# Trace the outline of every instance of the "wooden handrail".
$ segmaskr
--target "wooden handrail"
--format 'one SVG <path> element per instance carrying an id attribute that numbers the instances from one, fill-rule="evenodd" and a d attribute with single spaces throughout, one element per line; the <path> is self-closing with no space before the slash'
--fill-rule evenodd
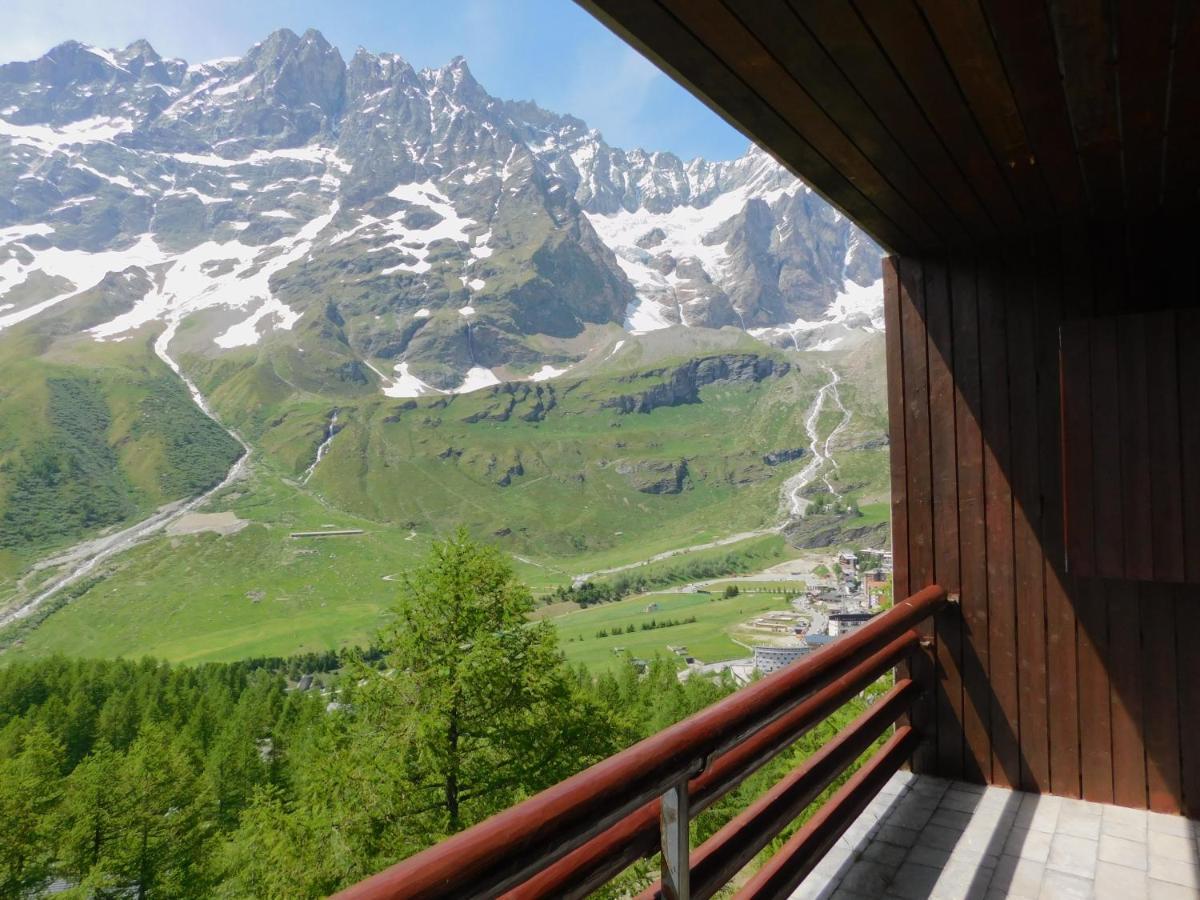
<path id="1" fill-rule="evenodd" d="M 846 783 L 756 874 L 736 896 L 736 900 L 754 900 L 787 896 L 803 881 L 829 849 L 867 806 L 887 781 L 906 761 L 917 744 L 918 735 L 911 726 L 905 725 L 898 729 L 879 751 L 850 778 Z"/>
<path id="2" fill-rule="evenodd" d="M 375 900 L 379 898 L 492 897 L 517 888 L 568 855 L 619 824 L 631 845 L 642 839 L 640 830 L 624 821 L 685 780 L 690 782 L 726 754 L 838 682 L 840 690 L 870 674 L 864 670 L 888 645 L 901 640 L 911 650 L 906 632 L 945 603 L 946 592 L 936 584 L 907 598 L 856 631 L 723 700 L 499 814 L 340 893 L 342 900 Z M 699 810 L 695 796 L 690 796 L 692 815 Z"/>
<path id="3" fill-rule="evenodd" d="M 920 634 L 910 629 L 850 672 L 820 690 L 783 717 L 726 754 L 689 783 L 693 817 L 741 783 L 814 726 L 818 724 L 913 651 L 919 644 Z M 653 855 L 659 849 L 659 800 L 655 800 L 505 895 L 505 900 L 536 900 L 552 898 L 567 900 L 585 897 L 636 860 Z"/>
<path id="4" fill-rule="evenodd" d="M 829 742 L 698 848 L 691 856 L 691 900 L 705 900 L 715 894 L 785 827 L 794 820 L 847 768 L 906 711 L 921 691 L 913 681 L 904 678 Z M 663 896 L 658 883 L 639 895 L 638 900 L 657 900 Z"/>

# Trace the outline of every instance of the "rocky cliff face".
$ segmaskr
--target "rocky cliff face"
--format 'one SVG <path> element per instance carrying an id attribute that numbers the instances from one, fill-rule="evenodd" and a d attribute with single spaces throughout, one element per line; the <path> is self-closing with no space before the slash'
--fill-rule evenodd
<path id="1" fill-rule="evenodd" d="M 616 409 L 622 413 L 648 413 L 659 407 L 680 405 L 700 402 L 699 392 L 701 387 L 720 381 L 747 381 L 758 382 L 770 377 L 780 377 L 790 371 L 790 365 L 772 358 L 750 354 L 727 354 L 693 359 L 682 365 L 669 369 L 653 369 L 621 379 L 635 385 L 639 382 L 654 381 L 650 386 L 635 393 L 620 395 L 604 402 L 603 406 Z"/>
<path id="2" fill-rule="evenodd" d="M 849 222 L 756 148 L 734 162 L 682 161 L 671 154 L 614 149 L 580 120 L 489 96 L 460 57 L 439 69 L 416 71 L 398 55 L 358 52 L 348 61 L 318 33 L 282 30 L 239 57 L 194 65 L 160 57 L 145 40 L 111 52 L 68 41 L 34 61 L 0 65 L 0 330 L 100 289 L 111 316 L 85 325 L 96 340 L 118 339 L 151 322 L 189 326 L 189 340 L 211 355 L 276 339 L 370 361 L 378 374 L 358 372 L 395 397 L 472 387 L 568 360 L 552 341 L 574 341 L 591 327 L 616 322 L 635 332 L 674 325 L 745 328 L 794 346 L 816 346 L 853 330 L 877 328 L 879 250 Z"/>

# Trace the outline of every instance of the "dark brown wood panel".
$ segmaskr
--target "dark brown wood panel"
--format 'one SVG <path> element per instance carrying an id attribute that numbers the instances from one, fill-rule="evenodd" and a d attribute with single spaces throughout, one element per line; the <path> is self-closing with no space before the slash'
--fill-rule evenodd
<path id="1" fill-rule="evenodd" d="M 920 240 L 956 241 L 956 229 L 940 203 L 919 212 L 871 162 L 788 71 L 786 66 L 728 9 L 718 0 L 656 0 L 703 47 L 722 59 L 732 75 L 782 120 L 786 122 L 836 171 L 842 174 L 862 192 L 871 196 L 873 204 L 892 221 Z M 940 227 L 931 227 L 930 216 Z"/>
<path id="2" fill-rule="evenodd" d="M 1126 316 L 1118 318 L 1116 330 L 1118 391 L 1116 399 L 1119 409 L 1119 435 L 1121 500 L 1124 546 L 1124 578 L 1147 580 L 1154 577 L 1153 526 L 1151 513 L 1150 448 L 1148 439 L 1150 428 L 1147 411 L 1146 349 L 1144 335 L 1144 319 L 1139 316 Z"/>
<path id="3" fill-rule="evenodd" d="M 1040 3 L 1014 3 L 1007 0 L 981 0 L 1002 62 L 1014 92 L 1034 155 L 1033 163 L 1043 174 L 1054 200 L 1056 211 L 1060 217 L 1074 214 L 1082 208 L 1084 195 L 1079 163 L 1064 95 L 1059 87 L 1061 79 L 1055 39 L 1045 5 Z"/>
<path id="4" fill-rule="evenodd" d="M 933 579 L 951 593 L 960 592 L 957 463 L 954 385 L 953 313 L 949 273 L 945 265 L 935 263 L 925 267 L 925 281 L 931 452 L 934 546 Z M 936 680 L 938 691 L 936 699 L 938 744 L 935 769 L 947 777 L 961 777 L 963 766 L 963 738 L 962 621 L 959 609 L 949 606 L 938 614 L 935 624 L 937 637 Z"/>
<path id="5" fill-rule="evenodd" d="M 893 548 L 893 596 L 907 596 L 912 593 L 909 575 L 907 480 L 905 416 L 904 412 L 905 392 L 904 352 L 900 309 L 901 305 L 898 260 L 894 257 L 887 257 L 882 262 L 885 326 L 887 383 L 889 417 L 889 440 L 892 544 Z M 911 668 L 906 660 L 897 667 L 896 678 L 903 678 L 912 676 Z M 901 724 L 911 723 L 911 714 L 907 714 L 899 720 Z"/>
<path id="6" fill-rule="evenodd" d="M 852 5 L 840 0 L 794 0 L 786 5 L 801 20 L 884 127 L 904 149 L 905 153 L 945 198 L 958 215 L 968 222 L 993 223 L 992 219 L 978 193 L 955 162 L 908 90 Z"/>
<path id="7" fill-rule="evenodd" d="M 1022 216 L 1011 189 L 967 105 L 938 45 L 918 9 L 911 3 L 892 0 L 858 0 L 856 5 L 862 18 L 890 59 L 897 73 L 918 100 L 922 111 L 961 170 L 965 172 L 999 228 L 1010 232 L 1020 226 Z"/>
<path id="8" fill-rule="evenodd" d="M 1010 266 L 1013 282 L 1007 314 L 1012 499 L 1016 636 L 1019 692 L 1020 788 L 1037 792 L 1050 789 L 1047 707 L 1048 700 L 1042 546 L 1040 538 L 1042 513 L 1039 473 L 1039 428 L 1037 388 L 1037 313 L 1033 301 L 1037 295 L 1035 260 L 1018 256 Z"/>
<path id="9" fill-rule="evenodd" d="M 1171 61 L 1171 38 L 1175 3 L 1123 4 L 1115 4 L 1117 37 L 1120 59 L 1119 99 L 1126 208 L 1133 214 L 1143 215 L 1161 203 L 1163 149 L 1168 96 L 1168 77 Z"/>
<path id="10" fill-rule="evenodd" d="M 1193 818 L 1200 818 L 1200 728 L 1195 727 L 1195 723 L 1200 722 L 1200 654 L 1194 652 L 1192 636 L 1200 634 L 1200 599 L 1195 596 L 1195 590 L 1176 586 L 1176 636 L 1177 682 L 1179 695 L 1180 749 L 1182 804 L 1185 814 Z"/>
<path id="11" fill-rule="evenodd" d="M 1092 447 L 1092 396 L 1090 327 L 1085 323 L 1063 327 L 1061 335 L 1061 383 L 1063 434 L 1063 476 L 1065 493 L 1066 563 L 1072 573 L 1095 573 L 1094 519 L 1092 474 L 1094 470 Z"/>
<path id="12" fill-rule="evenodd" d="M 1065 498 L 1069 569 L 1076 575 L 1167 582 L 1191 581 L 1187 520 L 1200 521 L 1200 510 L 1189 470 L 1195 466 L 1189 428 L 1194 409 L 1200 405 L 1200 386 L 1190 354 L 1181 352 L 1190 311 L 1100 317 L 1064 324 L 1062 338 L 1063 441 L 1068 459 Z M 1175 296 L 1168 281 L 1151 272 L 1139 272 L 1128 287 L 1130 294 L 1166 298 Z M 1134 259 L 1150 255 L 1136 250 Z"/>
<path id="13" fill-rule="evenodd" d="M 1170 63 L 1171 92 L 1168 101 L 1167 127 L 1164 145 L 1164 172 L 1162 194 L 1163 206 L 1180 205 L 1186 202 L 1194 204 L 1200 184 L 1200 119 L 1194 112 L 1200 108 L 1200 4 L 1192 0 L 1181 0 L 1175 4 L 1175 20 L 1173 24 L 1174 43 Z"/>
<path id="14" fill-rule="evenodd" d="M 1182 491 L 1184 515 L 1184 538 L 1186 575 L 1189 582 L 1200 582 L 1200 404 L 1184 402 L 1185 390 L 1190 388 L 1200 395 L 1200 330 L 1200 311 L 1190 310 L 1179 313 L 1176 350 L 1179 363 L 1181 457 L 1183 466 L 1182 475 Z"/>
<path id="15" fill-rule="evenodd" d="M 906 492 L 908 528 L 908 568 L 910 592 L 934 583 L 935 524 L 934 520 L 929 409 L 929 386 L 926 317 L 926 273 L 924 264 L 904 259 L 899 266 L 899 306 L 904 365 L 904 393 Z M 936 693 L 930 690 L 913 705 L 912 724 L 923 739 L 912 757 L 915 771 L 933 771 L 936 767 L 937 740 Z M 933 686 L 936 651 L 915 653 L 911 665 L 912 678 L 919 683 Z M 934 630 L 930 623 L 922 623 L 921 630 L 932 635 Z"/>
<path id="16" fill-rule="evenodd" d="M 768 146 L 772 153 L 892 250 L 916 255 L 993 249 L 993 234 L 1004 240 L 1039 237 L 1052 227 L 1075 227 L 1089 218 L 1111 221 L 1196 208 L 1200 174 L 1200 5 L 1193 0 L 1156 0 L 1142 5 L 1104 0 L 1056 0 L 1048 3 L 996 0 L 577 0 L 745 133 Z"/>
<path id="17" fill-rule="evenodd" d="M 1112 735 L 1113 798 L 1117 804 L 1143 808 L 1147 801 L 1144 748 L 1142 737 L 1143 716 L 1141 638 L 1141 612 L 1137 585 L 1124 582 L 1110 582 L 1105 584 L 1109 630 L 1107 666 L 1110 676 L 1110 711 Z"/>
<path id="18" fill-rule="evenodd" d="M 864 227 L 873 237 L 888 247 L 928 247 L 928 241 L 909 233 L 890 218 L 842 172 L 800 135 L 795 124 L 783 118 L 737 76 L 725 58 L 699 41 L 678 19 L 652 0 L 580 0 L 599 20 L 686 87 L 733 126 L 769 150 L 780 162 L 802 176 L 813 189 Z"/>
<path id="19" fill-rule="evenodd" d="M 1068 252 L 1068 244 L 1054 237 L 1037 246 L 1037 372 L 1040 494 L 1042 509 L 1041 534 L 1043 557 L 1047 676 L 1047 704 L 1050 792 L 1072 797 L 1080 797 L 1079 748 L 1079 718 L 1076 655 L 1076 624 L 1074 611 L 1064 585 L 1065 553 L 1062 505 L 1053 501 L 1062 495 L 1062 453 L 1060 441 L 1054 439 L 1060 432 L 1059 326 L 1068 261 L 1079 256 Z M 1079 273 L 1071 273 L 1072 285 Z"/>
<path id="20" fill-rule="evenodd" d="M 992 768 L 990 730 L 991 693 L 988 654 L 988 617 L 984 475 L 983 470 L 983 436 L 980 422 L 981 402 L 977 271 L 974 259 L 953 262 L 951 288 L 953 311 L 954 366 L 959 542 L 962 629 L 964 777 L 978 781 L 990 781 Z"/>
<path id="21" fill-rule="evenodd" d="M 1113 803 L 1112 730 L 1108 659 L 1108 612 L 1106 588 L 1110 583 L 1099 579 L 1077 579 L 1073 581 L 1071 594 L 1075 604 L 1077 620 L 1077 660 L 1079 684 L 1079 707 L 1082 796 L 1096 802 Z"/>
<path id="22" fill-rule="evenodd" d="M 1159 812 L 1178 813 L 1182 811 L 1179 718 L 1179 689 L 1175 637 L 1176 633 L 1175 606 L 1179 588 L 1174 585 L 1142 584 L 1139 588 L 1141 609 L 1142 637 L 1141 645 L 1144 686 L 1143 724 L 1148 808 Z"/>
<path id="23" fill-rule="evenodd" d="M 989 658 L 992 701 L 990 725 L 992 744 L 992 782 L 1013 788 L 1020 784 L 1019 693 L 1017 657 L 1010 435 L 1009 380 L 1006 309 L 1008 295 L 1012 288 L 1005 259 L 993 259 L 983 268 L 979 285 L 980 352 L 982 383 L 982 424 L 983 430 L 987 579 L 989 610 Z"/>
<path id="24" fill-rule="evenodd" d="M 895 516 L 904 523 L 903 552 L 913 566 L 905 576 L 911 589 L 956 568 L 962 596 L 960 619 L 937 618 L 937 757 L 920 770 L 956 774 L 961 745 L 961 777 L 1164 811 L 1200 811 L 1200 740 L 1189 723 L 1200 717 L 1200 665 L 1178 643 L 1200 628 L 1200 597 L 1195 588 L 1123 577 L 1125 556 L 1140 557 L 1155 578 L 1189 562 L 1186 545 L 1200 520 L 1186 515 L 1189 484 L 1200 492 L 1200 461 L 1176 465 L 1172 476 L 1170 461 L 1200 456 L 1200 405 L 1182 400 L 1190 384 L 1200 385 L 1200 356 L 1184 349 L 1200 346 L 1200 313 L 1188 310 L 1133 317 L 1129 309 L 1194 302 L 1194 278 L 1147 272 L 1137 236 L 1101 229 L 1067 234 L 975 259 L 898 261 L 896 321 L 902 336 L 888 340 L 893 402 L 905 405 L 901 423 L 893 423 L 893 439 L 906 441 Z M 1107 506 L 1072 505 L 1071 514 L 1139 521 L 1145 542 L 1129 541 L 1121 528 L 1092 546 L 1095 528 L 1083 528 L 1088 540 L 1071 548 L 1072 570 L 1084 554 L 1119 557 L 1112 577 L 1068 575 L 1063 474 L 1090 498 L 1108 481 L 1118 486 Z M 1190 272 L 1194 226 L 1185 223 L 1163 240 L 1156 258 L 1170 257 Z M 1141 440 L 1154 463 L 1139 477 L 1121 435 Z M 1075 397 L 1081 397 L 1084 442 L 1064 442 Z M 954 529 L 943 522 L 943 503 L 953 490 L 958 509 Z M 1109 414 L 1094 414 L 1093 392 L 1111 399 Z M 1174 547 L 1159 536 L 1182 516 Z M 1125 381 L 1121 374 L 1130 362 L 1143 373 Z M 961 687 L 948 690 L 956 660 Z M 1154 511 L 1150 519 L 1139 519 L 1138 503 Z M 916 530 L 928 528 L 931 554 Z M 1154 496 L 1174 490 L 1176 502 Z"/>
<path id="25" fill-rule="evenodd" d="M 1174 312 L 1165 312 L 1147 316 L 1144 323 L 1146 371 L 1146 391 L 1145 400 L 1148 425 L 1147 433 L 1151 484 L 1150 499 L 1153 558 L 1152 578 L 1157 581 L 1180 582 L 1185 580 L 1182 463 L 1180 455 L 1179 367 L 1176 349 L 1176 320 Z"/>
<path id="26" fill-rule="evenodd" d="M 1117 439 L 1120 427 L 1120 412 L 1115 400 L 1120 389 L 1117 353 L 1117 323 L 1110 317 L 1090 321 L 1090 381 L 1093 400 L 1091 413 L 1093 466 L 1091 491 L 1093 496 L 1093 530 L 1095 573 L 1106 578 L 1121 578 L 1124 574 L 1124 522 L 1122 510 L 1120 443 Z"/>
<path id="27" fill-rule="evenodd" d="M 1090 204 L 1093 210 L 1112 213 L 1121 209 L 1123 188 L 1120 129 L 1117 112 L 1116 71 L 1110 14 L 1112 6 L 1107 0 L 1059 0 L 1046 4 L 1054 31 L 1062 75 L 1061 79 Z"/>
<path id="28" fill-rule="evenodd" d="M 912 593 L 909 575 L 908 528 L 905 415 L 904 417 L 904 360 L 901 336 L 899 272 L 897 257 L 888 257 L 883 260 L 882 269 L 884 283 L 887 386 L 890 430 L 889 443 L 893 554 L 893 588 L 896 596 L 906 596 Z"/>
<path id="29" fill-rule="evenodd" d="M 1013 190 L 1026 222 L 1036 226 L 1050 224 L 1053 214 L 1053 202 L 1029 142 L 1019 109 L 981 7 L 975 0 L 920 0 L 919 5 L 947 60 L 971 110 Z"/>
<path id="30" fill-rule="evenodd" d="M 682 4 L 681 0 L 671 0 L 673 8 L 686 8 L 694 20 L 703 17 L 713 29 L 745 28 L 779 67 L 779 72 L 768 72 L 765 66 L 754 66 L 761 79 L 790 80 L 802 86 L 818 108 L 821 120 L 832 122 L 825 111 L 838 110 L 836 126 L 876 172 L 885 173 L 889 186 L 941 236 L 965 229 L 975 240 L 995 237 L 995 230 L 982 207 L 966 191 L 939 184 L 935 187 L 871 109 L 798 16 L 785 4 L 767 4 L 750 0 L 723 0 L 724 17 L 709 8 L 721 5 L 715 0 Z M 739 58 L 752 66 L 755 54 L 746 51 Z M 813 116 L 803 115 L 799 121 L 807 122 Z"/>

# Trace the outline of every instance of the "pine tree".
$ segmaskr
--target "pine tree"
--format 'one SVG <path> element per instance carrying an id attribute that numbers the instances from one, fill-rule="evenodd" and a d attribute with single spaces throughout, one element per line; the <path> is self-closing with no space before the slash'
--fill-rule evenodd
<path id="1" fill-rule="evenodd" d="M 196 897 L 205 895 L 205 882 L 201 876 L 205 866 L 206 843 L 211 827 L 207 798 L 200 788 L 199 763 L 161 724 L 145 725 L 121 762 L 111 803 L 114 817 L 113 837 L 103 853 L 100 864 L 115 882 L 130 887 L 139 900 L 149 896 Z"/>
<path id="2" fill-rule="evenodd" d="M 25 734 L 20 754 L 0 761 L 0 897 L 25 897 L 49 879 L 54 855 L 54 831 L 50 819 L 61 794 L 60 777 L 65 755 L 62 746 L 40 723 Z"/>
<path id="3" fill-rule="evenodd" d="M 73 881 L 87 884 L 94 889 L 114 886 L 102 865 L 116 836 L 117 822 L 117 787 L 120 782 L 121 756 L 103 742 L 77 765 L 65 782 L 62 802 L 53 819 L 54 830 L 57 836 L 60 874 Z"/>

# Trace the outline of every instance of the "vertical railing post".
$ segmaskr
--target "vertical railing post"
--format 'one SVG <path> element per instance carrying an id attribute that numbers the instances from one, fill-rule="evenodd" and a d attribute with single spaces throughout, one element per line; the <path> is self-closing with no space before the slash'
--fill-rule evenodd
<path id="1" fill-rule="evenodd" d="M 661 856 L 661 875 L 662 897 L 666 900 L 690 900 L 689 869 L 689 823 L 690 817 L 688 787 L 688 781 L 684 779 L 678 782 L 662 796 L 660 818 Z"/>

